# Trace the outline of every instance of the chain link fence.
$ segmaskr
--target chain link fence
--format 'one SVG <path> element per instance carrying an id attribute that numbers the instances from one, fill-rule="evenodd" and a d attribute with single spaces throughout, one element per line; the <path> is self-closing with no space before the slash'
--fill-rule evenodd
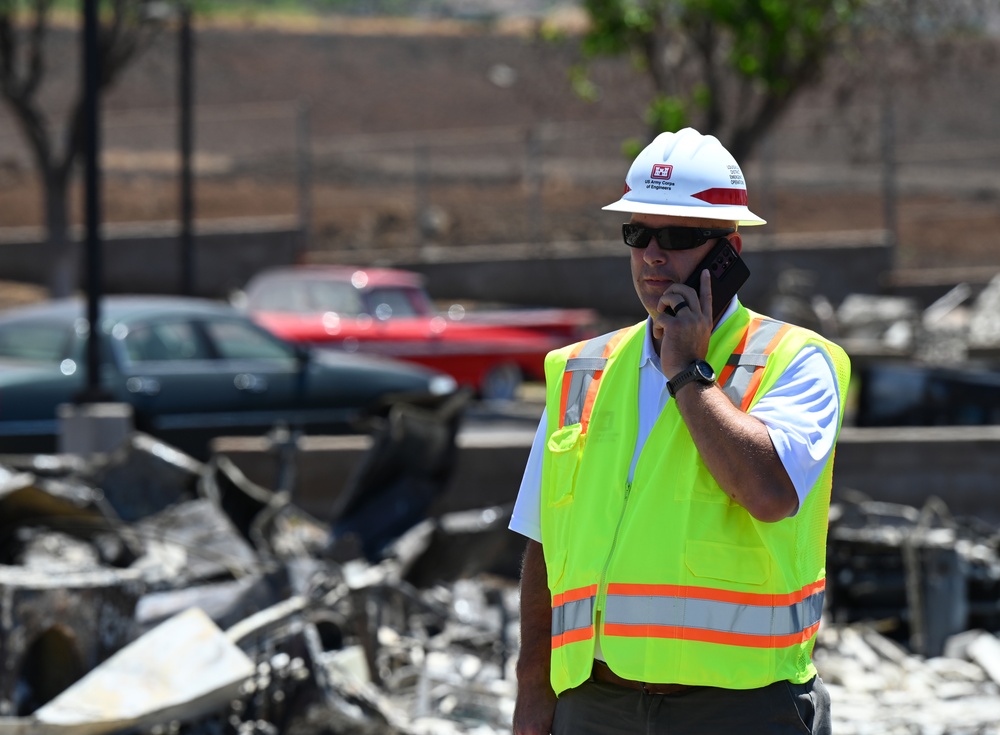
<path id="1" fill-rule="evenodd" d="M 331 136 L 313 136 L 309 102 L 291 100 L 277 104 L 199 107 L 195 113 L 196 214 L 201 218 L 273 215 L 299 217 L 307 232 L 309 249 L 338 250 L 607 240 L 616 238 L 617 221 L 599 209 L 618 195 L 628 161 L 622 151 L 624 141 L 648 135 L 636 119 Z M 958 256 L 965 264 L 1000 265 L 1000 248 L 967 241 L 973 231 L 987 232 L 1000 223 L 1000 138 L 992 119 L 977 123 L 967 111 L 960 127 L 947 121 L 922 126 L 908 103 L 888 97 L 841 107 L 800 105 L 790 113 L 744 165 L 750 187 L 751 205 L 770 221 L 759 233 L 770 236 L 833 230 L 884 229 L 887 242 L 900 244 L 900 265 L 940 266 Z M 105 179 L 115 192 L 141 192 L 155 180 L 164 194 L 157 212 L 169 219 L 170 179 L 177 169 L 176 122 L 170 109 L 106 115 L 104 141 Z"/>

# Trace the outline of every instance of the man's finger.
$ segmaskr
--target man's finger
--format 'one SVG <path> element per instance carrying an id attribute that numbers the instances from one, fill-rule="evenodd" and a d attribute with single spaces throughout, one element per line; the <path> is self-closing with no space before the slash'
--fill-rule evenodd
<path id="1" fill-rule="evenodd" d="M 714 313 L 712 309 L 712 300 L 711 273 L 708 269 L 704 269 L 701 274 L 699 295 L 701 308 L 703 314 L 711 315 Z"/>

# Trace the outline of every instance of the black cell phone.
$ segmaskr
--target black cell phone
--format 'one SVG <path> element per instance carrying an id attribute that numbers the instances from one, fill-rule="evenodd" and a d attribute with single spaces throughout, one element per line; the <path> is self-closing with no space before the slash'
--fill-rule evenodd
<path id="1" fill-rule="evenodd" d="M 686 284 L 700 294 L 700 282 L 701 272 L 707 268 L 711 273 L 711 282 L 713 309 L 713 320 L 717 320 L 739 289 L 749 277 L 751 272 L 727 238 L 721 238 L 718 242 L 693 271 Z"/>

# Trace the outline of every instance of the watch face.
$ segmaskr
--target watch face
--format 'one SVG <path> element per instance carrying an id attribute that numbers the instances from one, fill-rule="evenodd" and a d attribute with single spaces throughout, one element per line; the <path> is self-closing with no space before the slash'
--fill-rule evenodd
<path id="1" fill-rule="evenodd" d="M 698 379 L 704 382 L 713 382 L 715 379 L 715 374 L 713 369 L 709 363 L 703 360 L 699 360 L 694 363 L 694 368 L 696 372 Z"/>

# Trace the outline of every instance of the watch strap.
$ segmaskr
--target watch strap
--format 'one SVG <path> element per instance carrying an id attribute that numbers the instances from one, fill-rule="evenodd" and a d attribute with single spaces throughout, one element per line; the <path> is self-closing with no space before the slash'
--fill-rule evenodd
<path id="1" fill-rule="evenodd" d="M 704 378 L 698 368 L 700 360 L 695 360 L 685 369 L 667 381 L 666 386 L 671 397 L 675 397 L 680 388 L 689 383 L 696 381 L 705 384 L 711 384 L 714 380 L 714 371 L 712 371 L 713 378 L 710 380 Z"/>

